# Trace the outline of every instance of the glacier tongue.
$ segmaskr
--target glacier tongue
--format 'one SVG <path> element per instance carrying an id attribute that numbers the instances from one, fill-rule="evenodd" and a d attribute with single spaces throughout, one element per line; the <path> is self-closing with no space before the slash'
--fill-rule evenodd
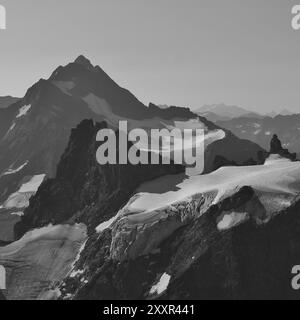
<path id="1" fill-rule="evenodd" d="M 189 177 L 184 177 L 182 181 L 171 187 L 171 190 L 177 190 L 161 193 L 148 193 L 146 189 L 154 190 L 164 183 L 164 178 L 158 179 L 146 185 L 148 189 L 139 188 L 140 196 L 135 199 L 127 210 L 134 212 L 138 211 L 143 212 L 150 212 L 171 204 L 187 197 L 192 196 L 196 192 L 201 193 L 217 191 L 217 197 L 214 202 L 217 203 L 227 191 L 236 189 L 237 187 L 250 186 L 257 190 L 272 192 L 285 192 L 289 194 L 294 194 L 300 191 L 300 184 L 293 183 L 300 180 L 300 162 L 292 162 L 286 159 L 270 157 L 264 165 L 233 167 L 224 167 L 216 171 L 206 175 L 201 175 Z"/>
<path id="2" fill-rule="evenodd" d="M 135 195 L 121 211 L 118 215 L 102 227 L 108 227 L 112 228 L 111 259 L 118 260 L 134 259 L 141 255 L 146 255 L 157 249 L 162 241 L 170 236 L 177 230 L 191 221 L 200 217 L 213 206 L 217 206 L 226 199 L 232 197 L 242 191 L 244 187 L 253 190 L 254 196 L 248 195 L 252 198 L 237 211 L 233 208 L 226 212 L 221 212 L 216 222 L 216 226 L 219 231 L 225 231 L 247 221 L 251 218 L 258 224 L 268 222 L 273 216 L 289 207 L 293 202 L 300 191 L 300 184 L 295 182 L 300 181 L 300 162 L 293 162 L 279 158 L 270 158 L 264 165 L 241 167 L 224 167 L 210 174 L 190 177 L 185 177 L 181 183 L 175 185 L 171 190 L 176 190 L 159 194 L 146 192 L 147 188 L 153 190 L 160 187 L 165 178 L 161 178 L 151 182 L 139 188 L 140 193 Z"/>

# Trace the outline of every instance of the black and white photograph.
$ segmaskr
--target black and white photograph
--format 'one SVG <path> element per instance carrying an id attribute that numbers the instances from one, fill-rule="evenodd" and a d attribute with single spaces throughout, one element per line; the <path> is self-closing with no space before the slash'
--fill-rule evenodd
<path id="1" fill-rule="evenodd" d="M 203 300 L 300 300 L 300 0 L 46 0 L 0 0 L 0 295 L 1 305 L 10 300 L 101 301 L 108 307 L 98 306 L 98 317 L 124 315 L 131 319 L 141 315 L 196 315 Z M 157 302 L 162 309 L 151 309 Z"/>

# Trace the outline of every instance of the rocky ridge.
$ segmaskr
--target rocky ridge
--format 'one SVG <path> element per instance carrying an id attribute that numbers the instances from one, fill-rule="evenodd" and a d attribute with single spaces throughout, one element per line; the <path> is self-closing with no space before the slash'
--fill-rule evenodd
<path id="1" fill-rule="evenodd" d="M 241 167 L 239 172 L 244 172 L 241 179 L 246 185 L 234 181 L 223 190 L 217 185 L 204 192 L 196 189 L 188 196 L 156 209 L 141 210 L 136 203 L 144 193 L 135 195 L 117 214 L 115 219 L 97 232 L 91 235 L 74 268 L 75 272 L 64 280 L 59 287 L 63 299 L 183 299 L 260 299 L 299 298 L 296 292 L 291 289 L 289 271 L 300 260 L 299 233 L 299 218 L 297 214 L 300 203 L 300 184 L 290 183 L 292 175 L 296 181 L 300 180 L 300 162 L 293 162 L 278 155 L 269 157 L 264 165 L 253 166 L 252 172 L 248 167 Z M 222 177 L 227 181 L 227 173 L 233 174 L 233 166 L 202 177 L 204 186 Z M 169 278 L 168 288 L 159 293 L 154 290 L 166 274 Z M 162 178 L 157 180 L 158 185 L 162 183 Z M 261 176 L 261 182 L 256 178 Z M 153 203 L 157 203 L 154 197 Z"/>

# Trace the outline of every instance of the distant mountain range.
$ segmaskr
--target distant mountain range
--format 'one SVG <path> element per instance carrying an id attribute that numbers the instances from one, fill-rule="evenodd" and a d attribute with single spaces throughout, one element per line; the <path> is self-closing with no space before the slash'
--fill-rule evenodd
<path id="1" fill-rule="evenodd" d="M 194 112 L 200 115 L 205 117 L 209 120 L 214 122 L 217 121 L 222 120 L 224 121 L 243 116 L 247 116 L 260 117 L 262 116 L 257 113 L 251 112 L 243 108 L 236 106 L 232 105 L 220 104 L 216 104 L 212 105 L 206 105 L 201 107 L 201 108 L 194 110 Z"/>
<path id="2" fill-rule="evenodd" d="M 261 119 L 265 117 L 275 117 L 278 115 L 292 115 L 293 113 L 286 109 L 276 113 L 275 111 L 267 114 L 262 114 L 255 112 L 250 111 L 240 107 L 232 105 L 227 105 L 222 103 L 220 104 L 206 105 L 194 110 L 194 112 L 206 118 L 211 121 L 215 122 L 220 121 L 227 121 L 232 119 L 241 117 L 246 118 L 254 118 Z"/>
<path id="3" fill-rule="evenodd" d="M 283 116 L 295 114 L 296 113 L 294 113 L 287 109 L 283 109 L 279 112 L 277 112 L 273 111 L 269 113 L 268 112 L 265 116 L 274 118 L 275 117 L 279 115 L 283 115 Z"/>
<path id="4" fill-rule="evenodd" d="M 300 153 L 300 114 L 293 115 L 285 115 L 287 116 L 280 115 L 273 118 L 269 117 L 259 118 L 254 118 L 242 117 L 224 121 L 217 121 L 216 124 L 229 130 L 242 139 L 246 139 L 254 142 L 260 145 L 264 148 L 268 148 L 269 141 L 273 134 L 277 134 L 279 135 L 284 146 L 293 152 Z"/>

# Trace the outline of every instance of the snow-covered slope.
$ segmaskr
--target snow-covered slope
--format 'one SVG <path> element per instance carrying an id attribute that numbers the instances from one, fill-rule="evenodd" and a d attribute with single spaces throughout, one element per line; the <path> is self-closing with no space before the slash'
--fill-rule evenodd
<path id="1" fill-rule="evenodd" d="M 71 271 L 73 263 L 76 259 L 78 253 L 87 236 L 86 231 L 86 227 L 82 224 L 77 225 L 64 225 L 50 226 L 31 231 L 26 234 L 19 240 L 5 247 L 0 247 L 0 264 L 6 268 L 7 276 L 7 289 L 4 293 L 7 299 L 48 299 L 59 297 L 59 292 L 51 289 L 53 285 L 61 280 Z"/>
<path id="2" fill-rule="evenodd" d="M 0 239 L 3 241 L 14 241 L 14 227 L 16 223 L 20 221 L 20 217 L 23 216 L 23 212 L 29 205 L 29 201 L 32 196 L 36 193 L 39 187 L 45 178 L 45 174 L 38 174 L 40 175 L 28 176 L 21 181 L 23 181 L 17 191 L 10 194 L 7 198 L 2 204 L 0 202 Z M 19 167 L 15 169 L 9 169 L 1 176 L 8 177 L 16 175 L 20 172 L 26 167 L 28 162 L 26 162 Z"/>
<path id="3" fill-rule="evenodd" d="M 158 186 L 163 183 L 164 178 L 148 183 L 140 188 L 136 199 L 126 209 L 131 212 L 149 212 L 182 200 L 195 194 L 195 192 L 201 193 L 215 191 L 216 195 L 214 202 L 217 203 L 221 197 L 232 190 L 244 186 L 250 186 L 259 191 L 274 192 L 291 194 L 295 194 L 300 191 L 300 162 L 292 162 L 287 159 L 281 158 L 274 154 L 266 161 L 264 165 L 239 167 L 224 167 L 212 173 L 205 175 L 200 175 L 186 178 L 180 183 L 170 189 L 179 189 L 176 191 L 172 191 L 160 194 L 148 193 L 147 188 L 155 189 L 154 183 Z"/>
<path id="4" fill-rule="evenodd" d="M 279 212 L 291 206 L 300 192 L 300 162 L 292 162 L 273 154 L 264 165 L 239 167 L 224 167 L 210 174 L 187 177 L 183 177 L 180 183 L 176 182 L 171 186 L 167 176 L 145 184 L 138 189 L 137 193 L 117 215 L 115 219 L 106 224 L 100 225 L 97 229 L 98 233 L 110 227 L 113 233 L 113 238 L 111 248 L 111 255 L 113 259 L 122 260 L 128 257 L 134 257 L 152 252 L 163 240 L 171 235 L 176 230 L 190 221 L 204 214 L 209 208 L 234 195 L 245 186 L 252 188 L 257 196 L 243 211 L 224 213 L 216 222 L 220 231 L 232 228 L 246 221 L 251 217 L 259 224 L 267 223 L 271 219 Z M 167 190 L 173 190 L 160 193 L 146 192 L 150 190 L 159 190 L 163 185 L 167 186 Z"/>

